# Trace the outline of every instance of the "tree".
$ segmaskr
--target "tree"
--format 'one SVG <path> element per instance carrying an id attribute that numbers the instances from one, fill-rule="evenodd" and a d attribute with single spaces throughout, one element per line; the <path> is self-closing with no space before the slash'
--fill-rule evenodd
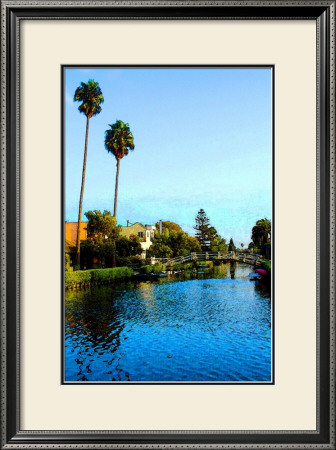
<path id="1" fill-rule="evenodd" d="M 152 244 L 147 252 L 148 256 L 152 256 L 160 258 L 167 258 L 171 257 L 172 251 L 172 249 L 161 241 L 157 241 Z"/>
<path id="2" fill-rule="evenodd" d="M 198 239 L 185 233 L 184 232 L 185 237 L 184 248 L 182 254 L 183 256 L 186 255 L 190 254 L 192 252 L 201 252 L 201 247 L 199 242 Z"/>
<path id="3" fill-rule="evenodd" d="M 252 242 L 251 241 L 248 245 L 248 250 L 253 253 L 255 250 L 255 244 Z"/>
<path id="4" fill-rule="evenodd" d="M 236 247 L 235 246 L 232 238 L 230 238 L 228 250 L 229 252 L 234 251 L 235 251 Z"/>
<path id="5" fill-rule="evenodd" d="M 78 110 L 86 116 L 86 127 L 84 152 L 81 187 L 79 205 L 78 222 L 76 242 L 76 265 L 80 265 L 80 230 L 84 189 L 86 167 L 88 143 L 89 121 L 91 117 L 100 113 L 101 111 L 101 105 L 104 101 L 103 95 L 98 83 L 91 79 L 87 83 L 81 82 L 81 85 L 76 90 L 74 96 L 74 101 L 78 101 L 81 102 L 78 108 Z"/>
<path id="6" fill-rule="evenodd" d="M 226 239 L 222 238 L 220 235 L 216 235 L 216 236 L 211 244 L 210 250 L 213 251 L 218 251 L 227 252 L 228 250 L 228 246 L 226 243 Z"/>
<path id="7" fill-rule="evenodd" d="M 173 222 L 169 221 L 162 221 L 162 232 L 163 232 L 167 229 L 170 231 L 182 232 L 182 230 L 181 226 Z M 157 222 L 155 225 L 157 230 L 159 231 L 160 227 L 160 222 Z"/>
<path id="8" fill-rule="evenodd" d="M 166 221 L 162 223 L 162 234 L 159 233 L 159 223 L 156 224 L 157 228 L 155 232 L 152 244 L 148 251 L 148 256 L 162 257 L 164 258 L 169 257 L 184 256 L 188 255 L 192 252 L 201 252 L 200 242 L 194 237 L 189 235 L 185 232 L 182 229 L 178 224 L 170 221 Z"/>
<path id="9" fill-rule="evenodd" d="M 105 239 L 115 239 L 119 237 L 120 233 L 120 227 L 117 226 L 115 217 L 111 215 L 111 211 L 104 210 L 103 214 L 100 210 L 95 210 L 86 212 L 85 215 L 88 220 L 87 229 L 89 239 L 99 236 Z"/>
<path id="10" fill-rule="evenodd" d="M 101 234 L 95 236 L 88 240 L 81 243 L 81 250 L 80 254 L 81 260 L 81 268 L 88 269 L 92 268 L 94 265 L 100 267 L 98 268 L 111 267 L 109 264 L 109 259 L 111 259 L 112 255 L 115 250 L 112 240 L 106 240 Z M 109 257 L 111 253 L 111 258 Z"/>
<path id="11" fill-rule="evenodd" d="M 198 239 L 201 246 L 202 250 L 206 250 L 209 248 L 210 244 L 210 235 L 209 231 L 210 225 L 210 221 L 205 212 L 203 209 L 200 209 L 197 214 L 196 218 L 195 219 L 196 224 L 195 224 L 194 228 L 196 231 L 195 235 L 197 239 Z"/>
<path id="12" fill-rule="evenodd" d="M 129 127 L 129 124 L 124 122 L 120 120 L 118 120 L 113 124 L 108 125 L 111 128 L 105 131 L 105 147 L 109 153 L 112 153 L 115 157 L 117 161 L 117 165 L 115 187 L 114 210 L 113 214 L 116 219 L 117 204 L 118 188 L 119 171 L 120 165 L 120 160 L 131 151 L 135 150 L 134 149 L 134 139 Z"/>
<path id="13" fill-rule="evenodd" d="M 113 261 L 112 265 L 115 266 L 116 241 L 119 237 L 121 228 L 117 226 L 115 217 L 111 215 L 111 211 L 106 211 L 102 212 L 98 210 L 85 212 L 85 215 L 88 220 L 87 230 L 88 234 L 88 242 L 83 247 L 86 255 L 86 259 L 93 257 L 98 258 L 100 266 L 109 265 L 110 261 Z"/>
<path id="14" fill-rule="evenodd" d="M 171 230 L 169 234 L 166 239 L 165 233 L 163 236 L 164 241 L 171 249 L 174 257 L 179 256 L 185 256 L 193 252 L 200 252 L 201 248 L 198 240 L 194 237 L 190 236 L 186 233 L 184 231 L 178 232 Z"/>
<path id="15" fill-rule="evenodd" d="M 123 237 L 119 237 L 116 241 L 116 248 L 117 254 L 119 258 L 127 258 L 131 256 L 136 256 L 141 254 L 142 253 L 142 249 L 138 236 L 130 236 L 130 238 L 129 238 L 122 236 Z"/>
<path id="16" fill-rule="evenodd" d="M 208 231 L 208 235 L 210 248 L 208 248 L 212 251 L 227 251 L 228 247 L 226 243 L 226 240 L 219 235 L 215 227 L 211 226 L 209 226 Z"/>
<path id="17" fill-rule="evenodd" d="M 271 229 L 271 221 L 266 218 L 257 221 L 255 225 L 252 229 L 252 231 L 251 238 L 256 247 L 260 247 L 262 246 L 270 243 Z"/>

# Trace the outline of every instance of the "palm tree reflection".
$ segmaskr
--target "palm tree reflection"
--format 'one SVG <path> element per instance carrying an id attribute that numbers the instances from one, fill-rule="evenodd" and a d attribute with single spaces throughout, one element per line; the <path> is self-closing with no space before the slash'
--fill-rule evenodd
<path id="1" fill-rule="evenodd" d="M 230 261 L 230 273 L 231 279 L 235 279 L 235 275 L 236 267 L 237 263 L 234 261 Z"/>
<path id="2" fill-rule="evenodd" d="M 66 346 L 70 348 L 72 353 L 74 353 L 74 360 L 78 367 L 77 380 L 87 381 L 89 376 L 92 372 L 92 365 L 95 359 L 103 356 L 108 358 L 104 361 L 109 365 L 112 365 L 115 353 L 118 349 L 120 345 L 121 334 L 125 326 L 121 321 L 120 309 L 114 301 L 115 297 L 115 293 L 110 287 L 106 293 L 108 297 L 91 295 L 94 288 L 87 291 L 73 292 L 67 293 L 67 297 L 65 313 L 65 334 Z M 100 288 L 100 294 L 105 290 Z"/>

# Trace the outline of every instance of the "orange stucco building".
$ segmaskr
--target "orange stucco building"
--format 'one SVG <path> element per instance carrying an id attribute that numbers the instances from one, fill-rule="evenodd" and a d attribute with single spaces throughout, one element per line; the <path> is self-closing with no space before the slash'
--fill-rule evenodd
<path id="1" fill-rule="evenodd" d="M 75 246 L 76 245 L 77 231 L 78 223 L 76 222 L 65 222 L 65 241 Z M 87 222 L 81 222 L 80 227 L 80 240 L 86 240 L 87 238 Z"/>

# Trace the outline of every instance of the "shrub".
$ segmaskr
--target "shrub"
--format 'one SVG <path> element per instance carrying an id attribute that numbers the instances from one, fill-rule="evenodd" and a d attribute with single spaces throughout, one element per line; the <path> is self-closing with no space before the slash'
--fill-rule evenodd
<path id="1" fill-rule="evenodd" d="M 123 257 L 122 258 L 118 256 L 116 258 L 117 266 L 119 267 L 123 267 L 127 266 L 128 267 L 132 267 L 137 268 L 143 266 L 141 265 L 145 265 L 145 260 L 140 257 L 137 256 Z"/>
<path id="2" fill-rule="evenodd" d="M 161 264 L 155 264 L 151 267 L 153 268 L 152 273 L 157 273 L 161 272 L 165 270 L 165 266 Z"/>
<path id="3" fill-rule="evenodd" d="M 269 276 L 271 273 L 271 261 L 265 260 L 261 263 L 262 266 L 266 271 Z"/>
<path id="4" fill-rule="evenodd" d="M 140 268 L 140 272 L 144 274 L 154 273 L 158 273 L 164 270 L 165 270 L 165 266 L 160 264 L 155 264 L 153 265 L 145 265 Z"/>
<path id="5" fill-rule="evenodd" d="M 214 264 L 213 261 L 209 260 L 205 260 L 203 261 L 197 261 L 197 266 L 204 265 L 208 265 L 210 269 L 211 268 L 212 268 Z"/>
<path id="6" fill-rule="evenodd" d="M 70 255 L 67 253 L 65 253 L 65 269 L 66 273 L 68 271 L 72 271 L 73 269 L 70 264 L 71 264 Z"/>
<path id="7" fill-rule="evenodd" d="M 133 265 L 138 266 L 142 266 L 146 264 L 144 259 L 138 256 L 133 256 L 129 257 L 129 259 L 132 264 Z"/>
<path id="8" fill-rule="evenodd" d="M 144 274 L 148 274 L 151 273 L 152 267 L 152 265 L 145 265 L 140 268 L 140 272 Z"/>
<path id="9" fill-rule="evenodd" d="M 117 267 L 130 267 L 132 264 L 129 258 L 127 257 L 118 257 L 117 255 L 116 259 L 116 263 Z"/>
<path id="10" fill-rule="evenodd" d="M 191 262 L 187 263 L 179 263 L 174 265 L 173 268 L 174 271 L 181 270 L 192 270 L 194 266 L 195 265 Z"/>
<path id="11" fill-rule="evenodd" d="M 97 283 L 103 283 L 110 282 L 116 279 L 119 279 L 128 278 L 133 274 L 133 270 L 131 268 L 127 267 L 115 267 L 117 268 L 103 269 L 99 269 L 93 270 L 91 271 L 92 277 L 92 282 Z"/>
<path id="12" fill-rule="evenodd" d="M 91 272 L 92 271 L 89 270 L 85 271 L 65 272 L 65 288 L 67 289 L 75 285 L 78 285 L 82 286 L 90 283 L 91 281 Z"/>
<path id="13" fill-rule="evenodd" d="M 118 268 L 102 269 L 94 269 L 82 271 L 69 272 L 65 272 L 65 290 L 76 286 L 82 287 L 91 283 L 108 283 L 113 281 L 117 279 L 122 279 L 129 278 L 133 275 L 133 270 L 128 267 L 116 267 Z"/>

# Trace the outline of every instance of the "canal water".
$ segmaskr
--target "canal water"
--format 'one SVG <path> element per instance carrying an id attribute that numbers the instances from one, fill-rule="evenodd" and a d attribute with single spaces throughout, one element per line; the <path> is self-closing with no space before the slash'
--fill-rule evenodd
<path id="1" fill-rule="evenodd" d="M 188 280 L 177 275 L 173 278 L 141 282 L 130 281 L 114 285 L 94 287 L 85 290 L 67 291 L 65 297 L 65 381 L 121 382 L 270 382 L 272 370 L 271 314 L 271 301 L 269 289 L 259 281 L 250 281 L 249 274 L 252 270 L 251 266 L 238 263 L 222 265 L 196 275 L 190 275 Z"/>

